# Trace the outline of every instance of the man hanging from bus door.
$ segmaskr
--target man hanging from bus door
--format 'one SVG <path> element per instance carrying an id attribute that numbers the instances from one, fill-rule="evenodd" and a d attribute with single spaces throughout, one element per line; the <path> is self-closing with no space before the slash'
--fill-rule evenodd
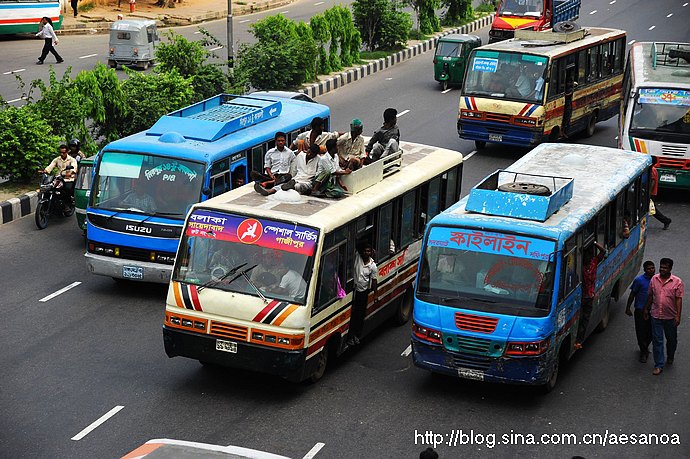
<path id="1" fill-rule="evenodd" d="M 649 353 L 649 345 L 652 341 L 651 320 L 644 318 L 644 308 L 647 301 L 649 285 L 651 279 L 655 273 L 655 266 L 653 262 L 648 260 L 644 262 L 643 267 L 644 273 L 636 277 L 631 285 L 626 307 L 625 314 L 629 316 L 633 316 L 631 306 L 634 301 L 634 319 L 637 342 L 640 350 L 639 361 L 646 364 Z"/>
<path id="2" fill-rule="evenodd" d="M 582 296 L 579 321 L 575 346 L 576 349 L 581 349 L 593 307 L 593 300 L 595 292 L 596 276 L 598 264 L 606 257 L 607 251 L 601 244 L 595 241 L 593 244 L 584 249 L 582 271 Z"/>
<path id="3" fill-rule="evenodd" d="M 355 278 L 355 292 L 351 310 L 350 325 L 348 334 L 347 345 L 352 346 L 359 344 L 365 319 L 369 293 L 374 292 L 374 303 L 378 302 L 376 296 L 378 268 L 373 259 L 373 250 L 370 242 L 364 242 L 358 247 L 358 252 L 355 256 L 354 270 Z"/>

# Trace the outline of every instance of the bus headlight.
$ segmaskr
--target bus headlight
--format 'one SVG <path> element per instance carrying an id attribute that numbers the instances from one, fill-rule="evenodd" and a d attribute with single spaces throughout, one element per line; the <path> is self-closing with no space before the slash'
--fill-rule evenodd
<path id="1" fill-rule="evenodd" d="M 463 118 L 482 119 L 484 115 L 483 113 L 464 109 L 462 109 L 461 112 L 461 117 Z"/>

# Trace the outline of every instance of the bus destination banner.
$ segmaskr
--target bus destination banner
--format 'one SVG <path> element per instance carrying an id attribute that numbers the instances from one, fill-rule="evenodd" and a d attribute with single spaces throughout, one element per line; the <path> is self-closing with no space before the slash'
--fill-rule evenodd
<path id="1" fill-rule="evenodd" d="M 548 261 L 554 250 L 554 242 L 550 241 L 523 236 L 508 235 L 499 233 L 456 228 L 434 227 L 430 233 L 427 246 L 441 247 L 459 250 L 467 250 L 475 252 L 481 252 Z"/>

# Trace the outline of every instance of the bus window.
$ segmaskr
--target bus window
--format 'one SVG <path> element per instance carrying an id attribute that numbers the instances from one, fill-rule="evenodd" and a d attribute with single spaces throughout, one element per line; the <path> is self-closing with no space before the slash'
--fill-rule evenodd
<path id="1" fill-rule="evenodd" d="M 596 241 L 602 244 L 606 244 L 606 238 L 607 216 L 607 208 L 604 208 L 596 217 L 597 226 Z"/>
<path id="2" fill-rule="evenodd" d="M 599 76 L 599 54 L 598 47 L 595 47 L 587 50 L 588 54 L 587 77 L 588 84 L 597 80 Z"/>
<path id="3" fill-rule="evenodd" d="M 318 296 L 312 312 L 312 316 L 333 302 L 345 297 L 345 278 L 347 254 L 347 245 L 345 240 L 340 245 L 323 255 L 321 261 L 319 272 L 319 283 L 317 288 Z"/>
<path id="4" fill-rule="evenodd" d="M 626 191 L 625 196 L 625 205 L 624 218 L 628 218 L 628 223 L 631 227 L 638 223 L 638 194 L 637 181 L 630 185 Z"/>
<path id="5" fill-rule="evenodd" d="M 440 212 L 439 205 L 440 177 L 437 177 L 430 182 L 428 186 L 428 193 L 426 193 L 426 207 L 427 221 L 434 217 Z"/>
<path id="6" fill-rule="evenodd" d="M 211 177 L 211 184 L 212 196 L 216 196 L 230 190 L 230 173 L 231 172 L 227 171 L 218 175 Z"/>
<path id="7" fill-rule="evenodd" d="M 615 212 L 611 212 L 615 219 L 612 223 L 611 229 L 614 233 L 610 235 L 611 246 L 616 246 L 622 241 L 624 212 L 625 212 L 624 205 L 625 207 L 625 198 L 624 193 L 620 193 L 617 197 L 615 204 Z"/>
<path id="8" fill-rule="evenodd" d="M 578 54 L 578 67 L 577 78 L 578 84 L 585 84 L 586 80 L 587 70 L 587 50 L 581 50 Z"/>
<path id="9" fill-rule="evenodd" d="M 639 184 L 639 190 L 640 190 L 638 206 L 639 208 L 639 215 L 642 216 L 646 214 L 649 208 L 649 203 L 650 199 L 649 194 L 649 188 L 648 184 L 649 178 L 649 173 L 645 172 L 638 180 Z"/>
<path id="10" fill-rule="evenodd" d="M 399 227 L 399 239 L 400 247 L 397 249 L 402 249 L 411 243 L 415 237 L 415 215 L 416 193 L 414 190 L 404 195 L 402 199 L 402 212 L 400 213 L 401 219 Z"/>
<path id="11" fill-rule="evenodd" d="M 393 203 L 388 203 L 380 208 L 379 213 L 376 244 L 376 261 L 379 262 L 386 260 L 390 257 L 391 253 L 395 252 L 397 248 L 394 246 L 392 238 L 393 214 Z"/>
<path id="12" fill-rule="evenodd" d="M 614 73 L 619 73 L 623 71 L 623 64 L 625 49 L 625 45 L 624 40 L 620 39 L 614 42 L 614 56 L 613 69 Z"/>
<path id="13" fill-rule="evenodd" d="M 454 169 L 445 174 L 445 184 L 443 209 L 445 210 L 457 201 L 457 181 L 458 173 L 457 169 Z"/>
<path id="14" fill-rule="evenodd" d="M 265 153 L 262 145 L 251 148 L 249 157 L 251 158 L 252 163 L 252 170 L 259 172 L 263 170 L 263 162 Z"/>
<path id="15" fill-rule="evenodd" d="M 579 275 L 581 263 L 581 259 L 578 248 L 577 241 L 577 235 L 573 235 L 565 244 L 563 254 L 563 263 L 560 296 L 561 300 L 565 299 L 579 284 Z"/>

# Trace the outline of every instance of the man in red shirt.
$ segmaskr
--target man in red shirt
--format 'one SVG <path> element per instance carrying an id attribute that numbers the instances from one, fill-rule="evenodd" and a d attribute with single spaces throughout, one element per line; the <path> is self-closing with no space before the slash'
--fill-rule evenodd
<path id="1" fill-rule="evenodd" d="M 598 265 L 606 256 L 606 250 L 599 242 L 594 242 L 593 246 L 589 246 L 584 251 L 583 264 L 581 312 L 576 339 L 575 348 L 580 350 L 582 347 L 593 306 L 593 300 L 595 293 L 596 274 Z"/>
<path id="2" fill-rule="evenodd" d="M 659 266 L 659 273 L 653 276 L 650 282 L 648 296 L 644 311 L 645 318 L 651 316 L 653 343 L 653 353 L 655 364 L 653 374 L 658 376 L 662 373 L 665 363 L 671 365 L 674 360 L 677 343 L 677 328 L 680 323 L 682 308 L 682 298 L 684 294 L 684 284 L 680 278 L 671 274 L 673 260 L 666 258 L 661 258 Z M 664 355 L 664 335 L 666 339 L 667 360 Z"/>
<path id="3" fill-rule="evenodd" d="M 656 198 L 658 191 L 658 180 L 657 161 L 657 157 L 652 156 L 651 180 L 650 187 L 650 194 L 652 198 Z M 662 229 L 666 230 L 668 229 L 672 221 L 669 217 L 665 216 L 661 211 L 657 203 L 654 203 L 655 212 L 653 216 L 664 225 Z"/>

